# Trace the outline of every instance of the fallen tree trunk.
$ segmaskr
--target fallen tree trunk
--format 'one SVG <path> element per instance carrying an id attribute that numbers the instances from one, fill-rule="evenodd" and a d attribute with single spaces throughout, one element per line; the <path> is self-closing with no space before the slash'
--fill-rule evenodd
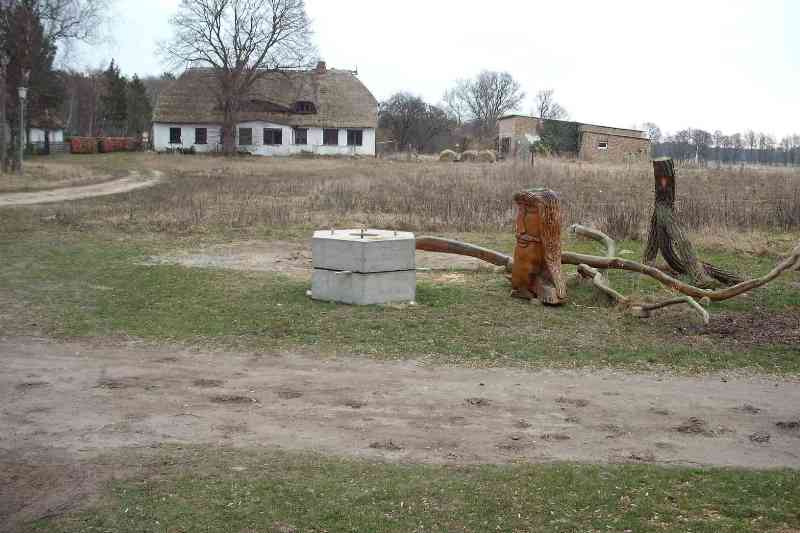
<path id="1" fill-rule="evenodd" d="M 425 236 L 416 237 L 416 250 L 462 255 L 476 258 L 497 266 L 505 267 L 509 272 L 513 262 L 511 256 L 496 251 L 467 243 L 459 241 L 437 237 Z"/>
<path id="2" fill-rule="evenodd" d="M 760 287 L 770 282 L 787 271 L 800 269 L 800 244 L 798 244 L 789 255 L 764 276 L 745 281 L 732 286 L 714 290 L 700 288 L 686 283 L 669 275 L 658 269 L 638 262 L 617 257 L 603 257 L 566 251 L 562 253 L 561 260 L 562 264 L 579 265 L 583 264 L 596 269 L 614 269 L 630 271 L 651 277 L 660 283 L 680 293 L 693 298 L 707 298 L 711 301 L 723 301 Z M 470 256 L 510 270 L 513 261 L 511 257 L 500 252 L 458 241 L 435 237 L 426 236 L 417 238 L 417 249 L 427 251 Z"/>
<path id="3" fill-rule="evenodd" d="M 683 294 L 696 298 L 707 298 L 712 301 L 721 301 L 726 300 L 767 284 L 785 272 L 800 267 L 800 245 L 798 245 L 787 258 L 782 261 L 768 273 L 762 277 L 749 280 L 722 289 L 714 290 L 699 288 L 672 277 L 658 269 L 634 261 L 618 258 L 607 258 L 570 252 L 563 252 L 562 257 L 562 263 L 576 265 L 584 264 L 600 269 L 617 269 L 635 272 L 652 277 L 664 285 Z"/>

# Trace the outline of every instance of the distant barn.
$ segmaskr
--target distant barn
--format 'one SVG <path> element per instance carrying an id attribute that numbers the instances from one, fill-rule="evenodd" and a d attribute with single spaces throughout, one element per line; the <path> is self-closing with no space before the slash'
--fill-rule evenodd
<path id="1" fill-rule="evenodd" d="M 543 139 L 560 153 L 574 155 L 584 161 L 603 161 L 622 162 L 649 158 L 650 151 L 650 141 L 645 131 L 557 120 L 545 119 L 524 115 L 507 115 L 499 119 L 499 148 L 501 153 L 508 157 L 526 157 L 530 152 L 531 139 Z"/>
<path id="2" fill-rule="evenodd" d="M 377 126 L 377 100 L 355 74 L 347 70 L 327 69 L 323 61 L 315 69 L 300 71 L 270 72 L 257 81 L 239 112 L 235 133 L 237 150 L 259 155 L 287 155 L 303 153 L 326 155 L 375 155 L 375 133 Z M 161 92 L 154 110 L 152 146 L 158 151 L 193 148 L 197 152 L 222 151 L 222 135 L 223 113 L 213 91 L 217 81 L 213 70 L 205 68 L 191 68 Z"/>

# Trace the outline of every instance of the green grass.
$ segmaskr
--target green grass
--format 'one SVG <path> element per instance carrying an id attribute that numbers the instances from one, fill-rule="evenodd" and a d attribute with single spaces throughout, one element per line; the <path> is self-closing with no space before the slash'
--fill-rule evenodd
<path id="1" fill-rule="evenodd" d="M 36 523 L 32 530 L 54 532 L 245 532 L 300 531 L 677 531 L 710 532 L 733 531 L 793 531 L 800 527 L 800 473 L 786 470 L 760 471 L 679 468 L 635 465 L 598 466 L 565 464 L 456 467 L 376 464 L 278 452 L 217 450 L 183 450 L 145 467 L 150 473 L 137 479 L 111 483 L 95 507 L 73 514 Z"/>
<path id="2" fill-rule="evenodd" d="M 152 340 L 218 344 L 226 347 L 268 350 L 303 348 L 328 353 L 368 354 L 378 357 L 410 357 L 475 365 L 511 364 L 578 366 L 591 365 L 643 368 L 658 364 L 689 371 L 750 367 L 769 372 L 799 372 L 800 365 L 795 346 L 779 345 L 744 346 L 694 333 L 698 318 L 688 311 L 668 310 L 646 321 L 609 309 L 590 287 L 570 286 L 570 303 L 560 308 L 548 308 L 509 298 L 509 284 L 502 274 L 491 272 L 464 272 L 465 283 L 435 282 L 430 275 L 420 275 L 417 306 L 380 306 L 358 307 L 311 301 L 306 295 L 308 281 L 273 273 L 251 273 L 183 268 L 179 266 L 144 266 L 139 263 L 163 244 L 106 239 L 83 235 L 37 235 L 0 242 L 0 297 L 25 303 L 25 311 L 5 324 L 7 331 L 22 333 L 31 321 L 44 325 L 47 334 L 65 338 L 104 336 L 123 334 Z M 756 305 L 782 314 L 800 309 L 800 291 L 790 288 L 794 273 L 740 302 L 711 305 L 711 313 L 738 313 Z M 612 273 L 613 284 L 627 294 L 656 295 L 661 289 L 653 282 L 623 273 Z M 733 258 L 721 255 L 714 260 L 741 265 L 753 273 L 771 268 L 774 258 Z M 590 243 L 569 243 L 569 249 L 592 250 Z M 635 243 L 624 243 L 622 248 L 638 252 Z M 689 327 L 689 334 L 677 331 Z"/>

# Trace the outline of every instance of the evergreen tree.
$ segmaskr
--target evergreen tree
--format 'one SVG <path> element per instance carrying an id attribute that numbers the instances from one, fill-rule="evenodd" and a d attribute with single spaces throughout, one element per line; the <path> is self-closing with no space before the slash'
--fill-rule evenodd
<path id="1" fill-rule="evenodd" d="M 18 139 L 20 134 L 18 120 L 14 120 L 19 115 L 17 89 L 23 85 L 28 88 L 28 97 L 26 101 L 26 120 L 25 129 L 29 129 L 31 120 L 56 111 L 64 97 L 63 89 L 59 76 L 53 69 L 53 64 L 56 54 L 56 47 L 51 38 L 46 35 L 44 27 L 35 3 L 30 1 L 23 1 L 12 3 L 0 3 L 0 53 L 4 54 L 9 61 L 5 74 L 5 106 L 7 120 L 13 133 L 14 139 Z"/>
<path id="2" fill-rule="evenodd" d="M 145 85 L 136 74 L 128 85 L 127 104 L 127 129 L 128 135 L 135 135 L 139 136 L 143 132 L 149 129 L 152 117 L 152 109 Z"/>
<path id="3" fill-rule="evenodd" d="M 104 90 L 100 99 L 101 117 L 102 129 L 106 130 L 106 134 L 125 135 L 128 116 L 127 91 L 127 81 L 125 77 L 121 75 L 119 68 L 113 59 L 108 68 L 103 74 L 103 80 Z"/>

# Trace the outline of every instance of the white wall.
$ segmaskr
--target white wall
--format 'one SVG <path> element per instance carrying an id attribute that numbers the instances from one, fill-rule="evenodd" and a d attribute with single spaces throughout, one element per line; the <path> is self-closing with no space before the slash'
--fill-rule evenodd
<path id="1" fill-rule="evenodd" d="M 153 146 L 156 151 L 164 151 L 169 148 L 187 148 L 194 147 L 197 152 L 210 152 L 219 150 L 221 125 L 208 124 L 175 124 L 155 123 L 153 126 Z M 207 128 L 207 144 L 195 144 L 195 128 Z M 181 127 L 181 144 L 170 144 L 170 129 L 173 127 Z"/>
<path id="2" fill-rule="evenodd" d="M 32 143 L 45 143 L 45 130 L 37 128 L 31 128 L 29 142 Z M 64 139 L 63 130 L 49 130 L 49 142 L 54 143 L 62 143 Z"/>
<path id="3" fill-rule="evenodd" d="M 241 122 L 237 127 L 237 141 L 238 139 L 238 127 L 253 128 L 253 145 L 239 147 L 256 155 L 273 156 L 286 156 L 303 152 L 310 152 L 321 155 L 354 155 L 375 156 L 375 130 L 371 128 L 362 128 L 362 146 L 347 146 L 347 128 L 339 128 L 338 146 L 323 146 L 323 128 L 308 128 L 307 145 L 294 145 L 293 127 L 265 122 Z M 199 152 L 221 151 L 220 138 L 221 126 L 208 124 L 182 124 L 154 123 L 153 128 L 153 146 L 156 151 L 164 151 L 169 148 L 189 148 L 193 146 Z M 266 128 L 282 130 L 282 146 L 263 145 L 263 130 Z M 181 127 L 181 145 L 170 145 L 169 131 L 171 127 Z M 207 128 L 207 145 L 195 145 L 195 128 Z"/>

